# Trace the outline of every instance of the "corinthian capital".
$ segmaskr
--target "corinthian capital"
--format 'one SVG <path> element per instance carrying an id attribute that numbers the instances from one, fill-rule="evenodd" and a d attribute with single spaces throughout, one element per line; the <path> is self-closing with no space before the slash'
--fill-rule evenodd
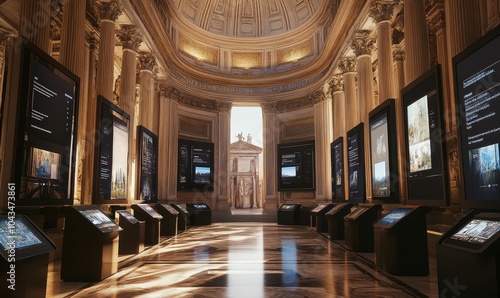
<path id="1" fill-rule="evenodd" d="M 373 39 L 369 37 L 370 31 L 368 30 L 358 30 L 355 35 L 354 39 L 351 45 L 352 48 L 356 56 L 367 55 L 371 55 L 374 45 L 374 41 Z"/>
<path id="2" fill-rule="evenodd" d="M 116 34 L 118 38 L 119 38 L 124 49 L 128 49 L 137 52 L 138 48 L 142 42 L 142 39 L 138 30 L 136 26 L 134 25 L 121 25 L 121 29 L 117 30 Z"/>
<path id="3" fill-rule="evenodd" d="M 391 20 L 394 10 L 397 4 L 397 1 L 387 0 L 373 0 L 370 6 L 369 15 L 378 23 L 385 21 Z"/>
<path id="4" fill-rule="evenodd" d="M 110 1 L 102 1 L 96 2 L 100 20 L 107 20 L 116 21 L 118 18 L 122 13 L 124 8 L 122 3 L 121 0 L 112 0 Z"/>
<path id="5" fill-rule="evenodd" d="M 343 57 L 338 66 L 342 73 L 342 74 L 351 73 L 355 73 L 357 72 L 356 65 L 356 58 L 354 57 L 345 57 L 344 59 Z"/>
<path id="6" fill-rule="evenodd" d="M 153 72 L 156 65 L 156 59 L 154 54 L 150 53 L 141 53 L 139 56 L 139 61 L 141 70 L 148 70 Z"/>
<path id="7" fill-rule="evenodd" d="M 342 75 L 333 75 L 330 79 L 329 83 L 330 83 L 333 92 L 343 91 L 344 90 L 343 85 L 343 80 Z"/>

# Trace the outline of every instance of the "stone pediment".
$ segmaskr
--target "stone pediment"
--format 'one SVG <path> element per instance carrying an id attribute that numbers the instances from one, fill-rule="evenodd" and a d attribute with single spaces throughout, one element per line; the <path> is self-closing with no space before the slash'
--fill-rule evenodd
<path id="1" fill-rule="evenodd" d="M 262 148 L 242 140 L 238 141 L 230 144 L 230 152 L 233 153 L 254 153 L 259 154 L 262 152 Z"/>

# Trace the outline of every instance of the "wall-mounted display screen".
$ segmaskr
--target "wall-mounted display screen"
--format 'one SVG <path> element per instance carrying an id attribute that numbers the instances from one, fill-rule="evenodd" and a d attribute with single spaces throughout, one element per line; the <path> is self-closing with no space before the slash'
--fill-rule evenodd
<path id="1" fill-rule="evenodd" d="M 402 92 L 406 150 L 408 201 L 413 204 L 419 204 L 439 206 L 447 204 L 448 196 L 448 173 L 445 150 L 446 140 L 443 127 L 441 84 L 440 66 L 438 65 L 428 71 L 404 88 Z"/>
<path id="2" fill-rule="evenodd" d="M 289 144 L 278 144 L 278 190 L 281 191 L 304 190 L 315 190 L 315 173 L 314 140 L 305 142 Z"/>
<path id="3" fill-rule="evenodd" d="M 397 155 L 396 129 L 395 114 L 395 100 L 389 99 L 370 112 L 370 132 L 372 184 L 372 199 L 381 199 L 398 201 L 398 178 Z"/>
<path id="4" fill-rule="evenodd" d="M 79 78 L 51 57 L 23 39 L 21 51 L 21 63 L 18 114 L 20 119 L 17 132 L 17 152 L 15 158 L 15 179 L 19 188 L 19 198 L 16 202 L 17 205 L 62 205 L 73 204 L 73 185 L 75 170 L 76 139 Z"/>
<path id="5" fill-rule="evenodd" d="M 158 180 L 157 175 L 158 153 L 158 141 L 157 136 L 143 126 L 138 126 L 138 141 L 140 161 L 139 162 L 140 168 L 139 175 L 138 199 L 145 202 L 157 202 L 157 193 L 158 189 L 157 182 Z"/>
<path id="6" fill-rule="evenodd" d="M 31 256 L 46 253 L 55 249 L 53 243 L 29 220 L 23 216 L 19 215 L 12 219 L 6 217 L 0 218 L 0 254 L 7 260 L 14 255 L 8 251 L 15 248 L 15 259 L 18 260 Z"/>
<path id="7" fill-rule="evenodd" d="M 214 144 L 212 143 L 203 142 L 179 139 L 178 147 L 178 190 L 196 190 L 213 191 L 214 171 Z"/>
<path id="8" fill-rule="evenodd" d="M 412 208 L 396 208 L 390 212 L 378 221 L 377 224 L 381 225 L 392 226 L 399 221 L 413 210 Z"/>
<path id="9" fill-rule="evenodd" d="M 348 160 L 347 159 L 348 166 L 348 179 L 349 201 L 358 203 L 365 201 L 366 195 L 365 181 L 364 154 L 364 123 L 361 123 L 356 126 L 347 132 L 347 150 Z"/>
<path id="10" fill-rule="evenodd" d="M 97 124 L 99 131 L 99 142 L 96 143 L 96 178 L 94 203 L 110 203 L 114 204 L 123 203 L 127 201 L 129 138 L 129 115 L 104 98 L 99 96 Z"/>
<path id="11" fill-rule="evenodd" d="M 500 45 L 500 27 L 497 27 L 457 56 L 453 58 L 453 66 L 455 82 L 456 98 L 459 111 L 458 115 L 460 138 L 461 159 L 464 187 L 464 208 L 490 208 L 500 209 L 500 153 L 499 149 L 500 139 L 500 59 L 498 52 Z"/>
<path id="12" fill-rule="evenodd" d="M 340 137 L 331 143 L 331 156 L 332 188 L 332 192 L 333 198 L 331 199 L 338 200 L 344 200 L 345 198 L 344 168 L 344 158 L 343 141 L 343 137 Z"/>

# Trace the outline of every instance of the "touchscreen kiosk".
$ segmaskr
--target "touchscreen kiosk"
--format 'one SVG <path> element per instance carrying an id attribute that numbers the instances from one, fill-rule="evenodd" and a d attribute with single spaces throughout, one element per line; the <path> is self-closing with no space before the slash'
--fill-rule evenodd
<path id="1" fill-rule="evenodd" d="M 382 207 L 379 203 L 374 205 L 362 205 L 344 217 L 345 237 L 345 241 L 346 245 L 350 250 L 358 252 L 374 252 L 374 232 L 373 225 L 380 217 Z"/>
<path id="2" fill-rule="evenodd" d="M 92 205 L 88 206 L 70 206 L 62 208 L 65 215 L 65 224 L 61 265 L 61 279 L 65 281 L 99 281 L 117 272 L 118 264 L 118 249 L 119 233 L 122 229 L 96 206 Z"/>
<path id="3" fill-rule="evenodd" d="M 15 218 L 0 217 L 0 255 L 0 266 L 1 270 L 0 277 L 0 297 L 12 297 L 13 293 L 17 297 L 45 297 L 49 256 L 49 252 L 54 251 L 56 248 L 50 239 L 30 220 L 22 215 L 16 215 Z M 12 284 L 9 280 L 10 276 L 11 265 L 15 265 L 15 292 L 8 288 Z M 15 254 L 11 253 L 14 248 Z"/>
<path id="4" fill-rule="evenodd" d="M 179 212 L 178 219 L 178 233 L 181 233 L 187 230 L 187 227 L 189 223 L 189 213 L 182 205 L 178 204 L 171 204 L 172 207 Z"/>
<path id="5" fill-rule="evenodd" d="M 319 232 L 328 232 L 328 221 L 326 217 L 326 213 L 332 209 L 335 205 L 336 204 L 321 204 L 314 208 L 310 213 L 310 227 L 316 227 L 316 231 Z"/>
<path id="6" fill-rule="evenodd" d="M 345 238 L 344 217 L 350 213 L 351 213 L 351 209 L 353 205 L 352 203 L 339 203 L 329 211 L 326 214 L 328 222 L 328 231 L 330 236 L 330 240 L 344 240 Z"/>
<path id="7" fill-rule="evenodd" d="M 157 245 L 160 241 L 160 221 L 163 217 L 154 209 L 150 205 L 146 204 L 135 204 L 130 206 L 134 210 L 134 215 L 138 220 L 145 221 L 145 245 Z"/>
<path id="8" fill-rule="evenodd" d="M 160 204 L 160 203 L 155 206 L 156 211 L 163 217 L 160 222 L 160 234 L 164 236 L 173 236 L 177 235 L 178 225 L 178 218 L 179 212 L 168 204 Z"/>
<path id="9" fill-rule="evenodd" d="M 394 275 L 409 276 L 424 276 L 429 274 L 429 267 L 427 237 L 426 214 L 430 211 L 430 207 L 418 206 L 420 207 L 407 207 L 394 209 L 374 224 L 374 242 L 375 262 L 378 267 L 387 272 Z"/>
<path id="10" fill-rule="evenodd" d="M 124 229 L 120 232 L 119 243 L 119 254 L 136 254 L 142 252 L 144 248 L 145 222 L 137 220 L 128 210 L 119 210 L 115 212 L 118 216 L 118 225 Z"/>
<path id="11" fill-rule="evenodd" d="M 498 297 L 500 294 L 500 213 L 487 213 L 487 212 L 476 214 L 473 211 L 464 217 L 441 237 L 436 246 L 436 255 L 438 274 L 438 285 L 440 293 L 451 291 L 450 286 L 455 283 L 465 286 L 460 288 L 460 295 L 467 297 Z"/>
<path id="12" fill-rule="evenodd" d="M 301 204 L 282 204 L 278 210 L 277 217 L 277 223 L 281 225 L 295 225 L 299 224 L 300 220 L 300 214 Z"/>
<path id="13" fill-rule="evenodd" d="M 199 225 L 210 225 L 211 223 L 211 211 L 208 205 L 203 203 L 193 203 L 191 204 L 186 204 L 186 208 L 187 210 L 190 214 L 190 225 L 196 226 Z"/>

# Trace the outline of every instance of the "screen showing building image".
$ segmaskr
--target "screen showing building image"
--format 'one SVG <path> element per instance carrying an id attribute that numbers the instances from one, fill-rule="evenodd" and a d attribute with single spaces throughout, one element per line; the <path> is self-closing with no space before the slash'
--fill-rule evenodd
<path id="1" fill-rule="evenodd" d="M 282 178 L 289 177 L 296 177 L 296 167 L 294 166 L 290 166 L 292 167 L 282 167 L 281 172 L 281 176 Z"/>
<path id="2" fill-rule="evenodd" d="M 126 198 L 127 190 L 127 180 L 128 158 L 128 133 L 126 124 L 116 119 L 113 124 L 113 136 L 112 159 L 112 166 L 111 199 L 121 199 Z"/>
<path id="3" fill-rule="evenodd" d="M 472 243 L 481 244 L 485 242 L 500 231 L 500 222 L 496 221 L 481 219 L 473 219 L 456 233 L 449 238 L 453 239 Z"/>
<path id="4" fill-rule="evenodd" d="M 59 168 L 60 170 L 60 154 L 36 148 L 32 148 L 32 154 L 30 172 L 30 176 L 33 177 L 49 179 L 60 179 Z"/>
<path id="5" fill-rule="evenodd" d="M 210 167 L 204 167 L 196 166 L 195 169 L 195 177 L 194 182 L 196 183 L 205 184 L 209 184 L 210 182 Z"/>
<path id="6" fill-rule="evenodd" d="M 391 194 L 390 182 L 389 153 L 388 130 L 387 117 L 387 113 L 384 113 L 377 118 L 370 124 L 371 142 L 372 184 L 372 193 L 373 197 L 389 197 Z"/>
<path id="7" fill-rule="evenodd" d="M 475 197 L 481 197 L 487 199 L 499 198 L 500 194 L 499 192 L 500 174 L 500 164 L 499 143 L 494 144 L 470 150 L 469 153 L 469 166 L 472 175 L 468 179 L 467 183 L 470 187 L 470 192 L 471 194 L 473 189 L 476 192 Z"/>
<path id="8" fill-rule="evenodd" d="M 424 96 L 407 107 L 408 123 L 408 139 L 409 147 L 410 173 L 420 172 L 418 171 L 428 170 L 432 168 L 431 146 L 430 139 L 430 135 L 428 107 L 427 96 Z"/>
<path id="9" fill-rule="evenodd" d="M 397 208 L 388 213 L 388 214 L 378 221 L 378 224 L 392 226 L 413 210 L 412 208 Z"/>

